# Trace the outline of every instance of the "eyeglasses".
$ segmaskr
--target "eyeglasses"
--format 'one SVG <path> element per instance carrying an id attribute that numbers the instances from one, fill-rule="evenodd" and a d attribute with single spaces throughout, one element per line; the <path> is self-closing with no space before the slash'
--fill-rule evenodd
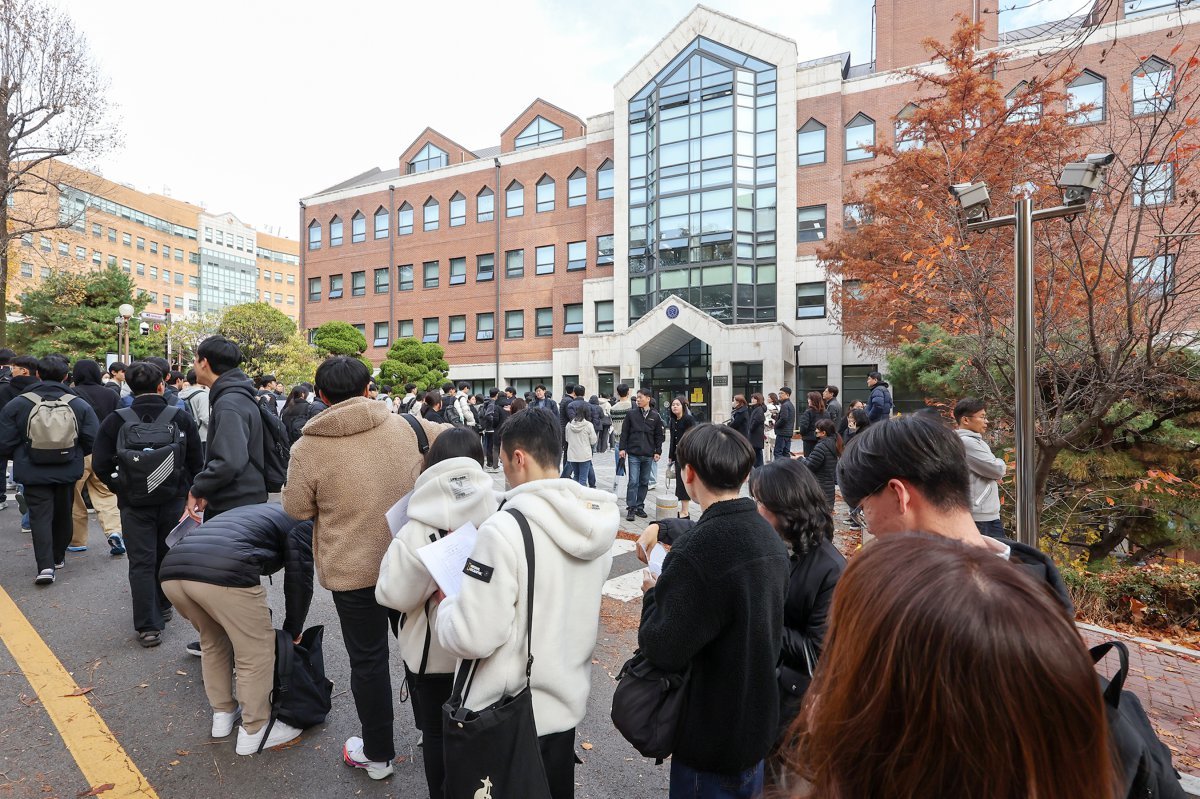
<path id="1" fill-rule="evenodd" d="M 862 503 L 868 498 L 876 494 L 888 485 L 890 478 L 863 496 L 857 506 L 850 510 L 849 515 L 852 522 L 865 533 L 869 532 L 864 508 Z"/>

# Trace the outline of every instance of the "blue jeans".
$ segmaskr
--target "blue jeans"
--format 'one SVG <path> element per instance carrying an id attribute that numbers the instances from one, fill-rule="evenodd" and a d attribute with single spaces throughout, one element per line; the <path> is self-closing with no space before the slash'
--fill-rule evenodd
<path id="1" fill-rule="evenodd" d="M 583 462 L 572 462 L 571 465 L 574 470 L 574 479 L 581 485 L 588 486 L 589 480 L 594 484 L 594 467 L 592 461 L 585 461 Z"/>
<path id="2" fill-rule="evenodd" d="M 754 799 L 762 793 L 764 786 L 764 765 L 762 761 L 739 774 L 730 775 L 699 771 L 683 764 L 673 758 L 671 762 L 669 799 Z"/>
<path id="3" fill-rule="evenodd" d="M 981 534 L 996 538 L 1004 538 L 1006 535 L 1003 525 L 1000 519 L 985 521 L 974 521 Z"/>
<path id="4" fill-rule="evenodd" d="M 644 505 L 650 479 L 652 465 L 654 462 L 652 456 L 640 456 L 628 454 L 627 459 L 628 476 L 626 499 L 626 508 L 628 513 L 638 510 L 644 510 Z"/>
<path id="5" fill-rule="evenodd" d="M 620 449 L 620 437 L 613 435 L 612 447 L 614 454 L 615 478 L 625 476 L 626 472 L 621 460 Z"/>

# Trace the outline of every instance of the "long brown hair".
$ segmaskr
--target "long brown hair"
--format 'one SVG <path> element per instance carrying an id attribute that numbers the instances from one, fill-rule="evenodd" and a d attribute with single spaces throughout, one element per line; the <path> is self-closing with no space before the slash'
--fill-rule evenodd
<path id="1" fill-rule="evenodd" d="M 821 393 L 816 391 L 811 391 L 807 393 L 807 405 L 819 413 L 824 412 L 825 408 L 825 404 Z"/>
<path id="2" fill-rule="evenodd" d="M 854 558 L 836 588 L 825 647 L 803 709 L 781 748 L 790 768 L 813 785 L 813 795 L 828 799 L 958 797 L 997 799 L 1112 798 L 1119 793 L 1106 718 L 1092 661 L 1076 629 L 1048 588 L 989 550 L 940 537 L 911 534 L 883 537 Z"/>

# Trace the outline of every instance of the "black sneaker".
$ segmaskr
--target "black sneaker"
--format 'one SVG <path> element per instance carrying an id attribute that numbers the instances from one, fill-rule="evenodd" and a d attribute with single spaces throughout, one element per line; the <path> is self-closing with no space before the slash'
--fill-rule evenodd
<path id="1" fill-rule="evenodd" d="M 169 622 L 173 620 L 174 614 L 172 607 L 168 607 L 160 611 L 160 615 L 164 623 Z"/>
<path id="2" fill-rule="evenodd" d="M 190 642 L 185 648 L 187 653 L 200 658 L 202 655 L 201 647 L 199 642 Z"/>
<path id="3" fill-rule="evenodd" d="M 634 521 L 635 516 L 634 512 L 631 511 L 626 513 L 626 521 L 630 522 Z"/>
<path id="4" fill-rule="evenodd" d="M 638 509 L 633 512 L 637 517 L 642 518 L 648 518 L 648 515 L 644 509 Z"/>

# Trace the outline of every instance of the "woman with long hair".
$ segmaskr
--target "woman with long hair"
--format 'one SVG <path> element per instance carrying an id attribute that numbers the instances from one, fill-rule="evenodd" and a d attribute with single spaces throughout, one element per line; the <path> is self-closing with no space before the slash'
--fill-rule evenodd
<path id="1" fill-rule="evenodd" d="M 1093 662 L 1076 629 L 1047 588 L 994 552 L 935 535 L 901 534 L 881 538 L 857 555 L 842 577 L 834 599 L 825 649 L 799 719 L 789 733 L 785 752 L 790 766 L 812 789 L 797 795 L 834 799 L 924 799 L 928 797 L 977 797 L 991 799 L 1047 799 L 1054 797 L 1113 799 L 1120 793 L 1106 717 Z"/>
<path id="2" fill-rule="evenodd" d="M 763 454 L 766 438 L 766 406 L 763 395 L 759 393 L 753 393 L 750 398 L 749 413 L 750 418 L 749 431 L 749 439 L 752 447 L 755 451 L 755 468 L 761 467 L 764 462 Z"/>
<path id="3" fill-rule="evenodd" d="M 837 436 L 834 422 L 826 417 L 816 422 L 817 442 L 801 460 L 815 478 L 823 493 L 829 512 L 833 512 L 835 501 L 837 463 L 843 449 L 842 442 Z"/>
<path id="4" fill-rule="evenodd" d="M 855 409 L 862 409 L 866 407 L 863 402 L 859 400 L 854 400 L 847 403 L 844 407 L 844 414 L 840 420 L 837 420 L 837 432 L 844 440 L 848 440 L 847 431 L 852 414 Z"/>
<path id="5" fill-rule="evenodd" d="M 869 416 L 863 408 L 853 408 L 848 415 L 848 421 L 846 431 L 844 435 L 845 440 L 847 441 L 859 432 L 863 430 L 870 425 L 870 421 Z"/>
<path id="6" fill-rule="evenodd" d="M 675 496 L 680 502 L 679 518 L 687 518 L 690 514 L 690 497 L 681 478 L 681 468 L 676 456 L 678 443 L 687 431 L 697 424 L 696 419 L 692 416 L 686 399 L 682 396 L 676 396 L 671 402 L 669 408 L 669 417 L 670 441 L 668 458 L 674 471 L 675 479 Z"/>
<path id="7" fill-rule="evenodd" d="M 791 568 L 784 610 L 783 644 L 778 671 L 781 706 L 780 731 L 785 730 L 797 715 L 822 650 L 834 589 L 846 565 L 845 559 L 833 544 L 833 519 L 830 510 L 824 507 L 821 489 L 807 469 L 795 460 L 777 460 L 752 473 L 751 488 L 760 515 L 768 521 L 789 547 L 791 554 Z"/>
<path id="8" fill-rule="evenodd" d="M 802 439 L 803 445 L 803 451 L 806 456 L 815 448 L 817 441 L 816 425 L 818 421 L 827 418 L 823 398 L 820 392 L 812 391 L 807 393 L 807 406 L 797 419 L 797 429 Z"/>
<path id="9" fill-rule="evenodd" d="M 441 392 L 436 390 L 432 390 L 427 392 L 424 396 L 420 412 L 421 417 L 429 421 L 441 424 L 446 422 L 441 412 L 443 404 L 443 396 Z"/>
<path id="10" fill-rule="evenodd" d="M 310 417 L 310 404 L 308 400 L 308 392 L 303 385 L 298 385 L 290 391 L 281 414 L 281 419 L 289 437 L 289 446 L 294 445 L 302 435 L 303 428 Z"/>
<path id="11" fill-rule="evenodd" d="M 423 469 L 408 499 L 408 520 L 391 542 L 382 561 L 374 595 L 380 604 L 402 612 L 398 634 L 416 725 L 424 737 L 423 758 L 429 796 L 442 797 L 445 772 L 442 745 L 441 707 L 449 699 L 457 660 L 442 648 L 434 629 L 437 604 L 433 599 L 438 587 L 417 553 L 420 548 L 469 523 L 479 526 L 498 508 L 492 478 L 483 470 L 484 455 L 480 438 L 472 428 L 460 426 L 445 430 L 433 440 L 423 460 Z"/>
<path id="12" fill-rule="evenodd" d="M 745 437 L 749 442 L 750 438 L 750 413 L 748 404 L 744 395 L 738 394 L 733 397 L 733 405 L 729 425 L 736 431 Z"/>

